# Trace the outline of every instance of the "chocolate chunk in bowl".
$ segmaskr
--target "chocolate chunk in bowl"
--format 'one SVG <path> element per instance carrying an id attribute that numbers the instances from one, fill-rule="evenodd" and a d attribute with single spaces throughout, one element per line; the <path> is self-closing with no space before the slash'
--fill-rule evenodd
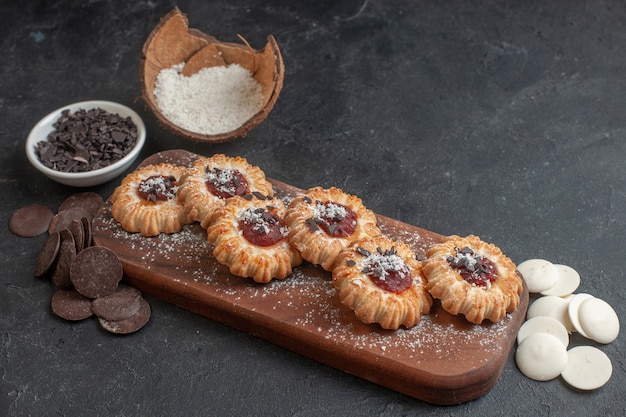
<path id="1" fill-rule="evenodd" d="M 73 103 L 55 110 L 43 117 L 31 130 L 26 140 L 25 149 L 28 160 L 37 170 L 49 178 L 59 183 L 76 187 L 87 187 L 102 184 L 124 173 L 133 163 L 142 149 L 146 139 L 146 129 L 142 119 L 133 109 L 118 103 L 99 100 Z M 130 128 L 133 124 L 137 129 Z"/>
<path id="2" fill-rule="evenodd" d="M 67 109 L 63 110 L 57 120 L 52 125 L 55 129 L 47 135 L 46 140 L 40 140 L 36 145 L 37 154 L 41 162 L 49 168 L 63 172 L 85 172 L 100 169 L 112 164 L 119 160 L 129 153 L 135 145 L 138 137 L 138 128 L 131 117 L 123 117 L 116 113 L 111 113 L 99 107 L 87 110 L 80 108 L 74 111 Z"/>
<path id="3" fill-rule="evenodd" d="M 175 134 L 193 141 L 219 143 L 242 137 L 265 119 L 276 103 L 283 84 L 284 64 L 277 42 L 271 34 L 267 38 L 267 43 L 263 49 L 255 50 L 248 44 L 222 42 L 196 29 L 189 29 L 187 18 L 177 7 L 164 16 L 148 37 L 143 47 L 140 65 L 140 74 L 143 98 L 161 125 Z M 160 100 L 163 94 L 163 89 L 158 89 L 157 84 L 161 75 L 174 71 L 173 78 L 178 71 L 185 83 L 194 76 L 207 76 L 204 91 L 218 83 L 204 73 L 216 71 L 223 73 L 229 71 L 225 76 L 231 77 L 230 71 L 236 67 L 248 72 L 260 88 L 260 102 L 257 110 L 244 113 L 248 115 L 230 128 L 214 129 L 213 121 L 221 118 L 208 119 L 205 124 L 189 126 L 179 116 L 189 114 L 188 110 L 194 112 L 192 119 L 197 120 L 211 117 L 204 109 L 207 102 L 217 109 L 232 108 L 232 99 L 211 102 L 204 96 L 197 98 L 205 103 L 177 112 L 176 106 L 182 106 L 191 100 L 178 100 L 172 108 L 164 111 L 165 104 L 177 98 L 168 96 L 168 100 Z M 239 107 L 229 113 L 224 116 L 229 118 L 237 114 Z M 181 88 L 172 87 L 174 93 Z M 199 89 L 190 88 L 193 92 Z"/>

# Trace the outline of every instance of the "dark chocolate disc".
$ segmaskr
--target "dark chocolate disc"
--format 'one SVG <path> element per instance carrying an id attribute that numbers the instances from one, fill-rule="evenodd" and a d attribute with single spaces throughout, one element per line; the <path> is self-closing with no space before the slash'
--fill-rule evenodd
<path id="1" fill-rule="evenodd" d="M 92 298 L 97 298 L 106 296 L 114 292 L 122 278 L 123 274 L 123 269 L 121 261 L 113 251 L 105 247 L 91 246 L 78 253 L 70 269 L 70 277 L 73 284 L 77 291 L 87 297 Z"/>
<path id="2" fill-rule="evenodd" d="M 49 233 L 66 229 L 70 226 L 71 222 L 76 219 L 80 220 L 82 217 L 86 217 L 91 220 L 92 218 L 91 214 L 86 210 L 82 208 L 70 208 L 57 213 L 51 220 L 50 225 L 48 229 Z"/>
<path id="3" fill-rule="evenodd" d="M 52 268 L 52 277 L 51 277 L 53 285 L 58 289 L 72 289 L 73 287 L 70 277 L 70 269 L 73 262 L 76 257 L 76 252 L 74 239 L 71 233 L 66 229 L 60 231 L 60 246 L 56 261 Z"/>
<path id="4" fill-rule="evenodd" d="M 74 219 L 67 228 L 73 236 L 77 253 L 84 249 L 85 245 L 85 230 L 83 224 L 80 219 Z"/>
<path id="5" fill-rule="evenodd" d="M 92 218 L 104 204 L 103 198 L 98 194 L 94 192 L 81 192 L 72 195 L 62 202 L 58 209 L 59 212 L 69 209 L 79 208 L 84 209 L 90 213 Z"/>
<path id="6" fill-rule="evenodd" d="M 116 290 L 109 295 L 93 300 L 93 310 L 97 317 L 110 321 L 116 321 L 128 319 L 137 313 L 142 304 L 143 297 L 140 291 L 130 286 L 120 284 Z"/>
<path id="7" fill-rule="evenodd" d="M 55 213 L 47 206 L 39 204 L 33 204 L 31 205 L 25 206 L 15 211 L 12 215 L 9 221 L 9 228 L 11 232 L 20 237 L 33 237 L 41 235 L 47 231 Z"/>
<path id="8" fill-rule="evenodd" d="M 84 247 L 88 247 L 92 245 L 93 241 L 92 225 L 91 221 L 88 218 L 84 217 L 80 219 L 84 229 Z"/>
<path id="9" fill-rule="evenodd" d="M 116 334 L 128 334 L 140 330 L 149 320 L 151 312 L 149 303 L 142 297 L 141 307 L 134 315 L 129 318 L 124 320 L 114 321 L 108 320 L 101 318 L 98 319 L 101 327 L 110 332 Z"/>
<path id="10" fill-rule="evenodd" d="M 33 272 L 35 277 L 41 277 L 50 270 L 56 259 L 59 251 L 61 239 L 59 231 L 50 234 L 44 243 L 36 258 Z"/>
<path id="11" fill-rule="evenodd" d="M 85 319 L 93 315 L 91 301 L 89 298 L 85 297 L 74 290 L 58 290 L 54 294 L 51 301 L 52 311 L 58 316 L 64 319 L 69 320 L 76 321 Z"/>

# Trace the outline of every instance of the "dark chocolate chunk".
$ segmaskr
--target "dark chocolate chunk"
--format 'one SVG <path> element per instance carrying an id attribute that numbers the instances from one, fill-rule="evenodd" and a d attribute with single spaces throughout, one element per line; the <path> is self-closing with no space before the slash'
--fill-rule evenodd
<path id="1" fill-rule="evenodd" d="M 64 229 L 59 232 L 60 236 L 60 246 L 56 261 L 53 267 L 51 279 L 54 286 L 58 289 L 72 289 L 73 287 L 70 277 L 70 269 L 72 264 L 76 257 L 76 249 L 74 239 L 71 233 L 66 229 Z"/>
<path id="2" fill-rule="evenodd" d="M 88 318 L 93 315 L 92 308 L 92 301 L 74 290 L 57 290 L 52 297 L 51 304 L 52 311 L 58 316 L 64 319 L 74 321 L 82 320 Z"/>
<path id="3" fill-rule="evenodd" d="M 35 260 L 34 271 L 34 277 L 41 277 L 49 271 L 55 262 L 59 251 L 61 239 L 59 232 L 54 232 L 49 235 L 39 252 Z"/>
<path id="4" fill-rule="evenodd" d="M 58 209 L 58 213 L 59 212 L 69 209 L 77 208 L 81 208 L 87 210 L 91 215 L 91 217 L 94 217 L 100 208 L 104 205 L 104 201 L 102 197 L 98 194 L 94 192 L 81 192 L 72 195 L 62 202 Z"/>
<path id="5" fill-rule="evenodd" d="M 47 139 L 37 143 L 36 150 L 39 158 L 44 165 L 55 170 L 65 172 L 85 172 L 105 167 L 119 160 L 130 152 L 134 148 L 138 136 L 137 127 L 130 117 L 123 118 L 117 114 L 112 114 L 100 108 L 86 110 L 80 109 L 73 113 L 66 109 L 52 126 L 56 129 L 48 135 Z"/>
<path id="6" fill-rule="evenodd" d="M 356 265 L 356 262 L 353 260 L 347 260 L 346 263 L 347 266 L 352 267 Z"/>
<path id="7" fill-rule="evenodd" d="M 106 296 L 99 298 L 93 300 L 92 309 L 97 316 L 108 321 L 116 321 L 128 319 L 136 313 L 142 305 L 143 298 L 140 291 L 130 286 L 120 284 L 114 292 Z"/>
<path id="8" fill-rule="evenodd" d="M 315 232 L 319 230 L 319 226 L 317 225 L 315 220 L 313 218 L 309 218 L 305 221 L 307 225 L 312 232 Z"/>
<path id="9" fill-rule="evenodd" d="M 377 247 L 377 251 L 380 255 L 385 256 L 392 256 L 397 254 L 397 252 L 395 248 L 395 246 L 391 246 L 391 248 L 389 249 L 383 249 L 379 247 Z"/>
<path id="10" fill-rule="evenodd" d="M 38 236 L 46 232 L 54 216 L 54 211 L 45 205 L 37 204 L 33 204 L 31 205 L 25 206 L 15 211 L 12 215 L 9 221 L 9 228 L 11 232 L 18 236 L 28 238 Z"/>
<path id="11" fill-rule="evenodd" d="M 367 250 L 361 247 L 357 247 L 356 250 L 358 253 L 366 257 L 371 255 L 371 253 Z"/>
<path id="12" fill-rule="evenodd" d="M 129 318 L 124 320 L 114 321 L 108 320 L 101 318 L 98 319 L 102 328 L 114 334 L 129 334 L 140 330 L 149 320 L 151 312 L 150 305 L 146 300 L 142 298 L 141 306 L 135 314 Z"/>
<path id="13" fill-rule="evenodd" d="M 257 191 L 252 191 L 252 194 L 257 198 L 261 200 L 265 200 L 266 198 L 267 197 L 263 194 Z"/>
<path id="14" fill-rule="evenodd" d="M 116 289 L 123 276 L 123 269 L 121 261 L 115 253 L 108 248 L 96 246 L 91 246 L 79 252 L 71 266 L 70 273 L 71 281 L 78 292 L 87 297 L 92 298 L 99 298 L 113 293 Z"/>

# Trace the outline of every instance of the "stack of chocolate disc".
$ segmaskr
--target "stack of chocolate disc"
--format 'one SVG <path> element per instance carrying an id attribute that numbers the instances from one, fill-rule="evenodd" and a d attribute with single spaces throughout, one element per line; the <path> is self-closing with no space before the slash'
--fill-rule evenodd
<path id="1" fill-rule="evenodd" d="M 104 203 L 102 196 L 92 192 L 83 192 L 71 196 L 61 204 L 56 214 L 47 206 L 36 204 L 18 209 L 9 220 L 9 227 L 13 233 L 22 237 L 34 237 L 48 232 L 48 236 L 35 260 L 34 275 L 39 278 L 49 277 L 56 290 L 51 303 L 52 311 L 61 318 L 73 321 L 83 320 L 95 315 L 102 328 L 114 334 L 127 334 L 139 330 L 148 322 L 150 315 L 150 306 L 138 290 L 120 283 L 123 277 L 123 268 L 119 257 L 109 249 L 92 245 L 91 220 Z"/>

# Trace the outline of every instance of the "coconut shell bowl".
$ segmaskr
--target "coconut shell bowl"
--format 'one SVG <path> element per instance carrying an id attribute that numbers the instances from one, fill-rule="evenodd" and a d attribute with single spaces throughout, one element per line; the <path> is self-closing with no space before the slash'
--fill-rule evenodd
<path id="1" fill-rule="evenodd" d="M 242 44 L 219 41 L 213 37 L 190 27 L 187 17 L 177 8 L 175 8 L 163 17 L 144 43 L 140 65 L 140 75 L 142 86 L 142 96 L 148 107 L 162 126 L 177 135 L 195 142 L 220 143 L 243 137 L 253 128 L 263 121 L 274 107 L 282 88 L 284 75 L 284 63 L 277 42 L 272 35 L 268 35 L 266 45 L 260 50 L 255 50 L 242 38 Z M 190 77 L 204 69 L 215 67 L 228 67 L 235 63 L 247 70 L 260 86 L 262 97 L 258 101 L 260 106 L 254 108 L 253 115 L 236 127 L 229 130 L 209 133 L 187 128 L 170 120 L 159 106 L 155 88 L 160 73 L 167 69 L 176 68 L 182 76 Z"/>

